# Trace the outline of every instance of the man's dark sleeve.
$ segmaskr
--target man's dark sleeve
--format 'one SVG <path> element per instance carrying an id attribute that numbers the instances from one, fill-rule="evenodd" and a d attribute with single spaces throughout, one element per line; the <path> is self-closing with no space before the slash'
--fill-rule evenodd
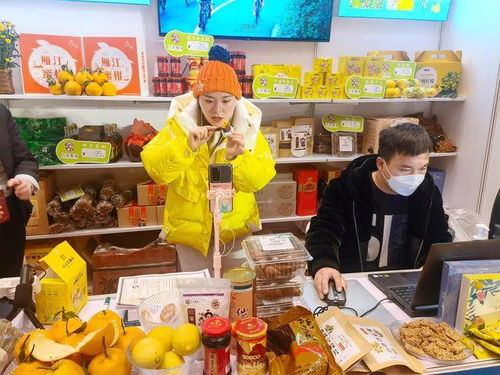
<path id="1" fill-rule="evenodd" d="M 336 269 L 340 269 L 339 256 L 339 251 L 345 229 L 345 220 L 347 208 L 351 199 L 348 198 L 342 177 L 337 179 L 331 180 L 324 193 L 317 215 L 312 218 L 309 231 L 306 236 L 306 247 L 314 259 L 309 262 L 309 271 L 312 276 L 321 268 L 328 267 Z"/>
<path id="2" fill-rule="evenodd" d="M 436 243 L 445 243 L 452 242 L 452 236 L 449 231 L 448 220 L 448 215 L 445 214 L 443 207 L 443 203 L 441 194 L 438 188 L 434 185 L 433 197 L 427 233 L 422 249 L 422 251 L 417 262 L 417 268 L 423 265 L 428 254 L 431 246 Z"/>
<path id="3" fill-rule="evenodd" d="M 38 163 L 34 156 L 29 151 L 27 146 L 20 136 L 15 122 L 9 110 L 4 108 L 7 117 L 6 122 L 7 125 L 14 156 L 14 175 L 22 174 L 26 174 L 31 176 L 37 180 L 39 179 L 38 168 Z"/>

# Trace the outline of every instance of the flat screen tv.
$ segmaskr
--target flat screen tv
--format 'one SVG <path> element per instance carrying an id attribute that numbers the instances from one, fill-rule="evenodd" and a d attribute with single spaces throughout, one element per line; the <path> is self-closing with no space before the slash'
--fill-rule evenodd
<path id="1" fill-rule="evenodd" d="M 151 0 L 63 0 L 66 1 L 89 2 L 104 3 L 115 3 L 123 4 L 144 5 L 151 5 Z"/>
<path id="2" fill-rule="evenodd" d="M 375 18 L 400 19 L 438 21 L 446 21 L 452 0 L 340 0 L 339 11 L 339 17 L 346 17 Z"/>
<path id="3" fill-rule="evenodd" d="M 188 33 L 205 34 L 228 39 L 277 40 L 304 41 L 329 41 L 332 16 L 332 8 L 333 0 L 158 0 L 158 15 L 160 35 L 164 35 L 170 31 L 177 30 Z"/>

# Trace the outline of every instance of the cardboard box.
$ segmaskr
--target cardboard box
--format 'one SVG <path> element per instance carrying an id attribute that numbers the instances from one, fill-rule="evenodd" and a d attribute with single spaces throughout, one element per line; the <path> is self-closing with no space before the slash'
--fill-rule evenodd
<path id="1" fill-rule="evenodd" d="M 60 243 L 60 241 L 54 240 L 35 240 L 33 241 L 28 241 L 26 242 L 24 259 L 25 257 L 25 263 L 34 267 L 39 267 L 39 261 L 43 258 L 50 253 L 50 251 Z"/>
<path id="2" fill-rule="evenodd" d="M 406 51 L 370 51 L 372 52 L 368 52 L 368 56 L 371 57 L 381 57 L 387 60 L 396 61 L 410 61 L 410 60 Z"/>
<path id="3" fill-rule="evenodd" d="M 133 227 L 152 226 L 158 224 L 157 217 L 157 206 L 143 206 L 134 205 L 121 208 L 117 209 L 118 221 L 118 227 Z"/>
<path id="4" fill-rule="evenodd" d="M 333 59 L 331 58 L 314 58 L 313 63 L 313 67 L 315 72 L 327 73 L 331 73 L 332 71 L 333 63 Z"/>
<path id="5" fill-rule="evenodd" d="M 419 118 L 403 117 L 376 117 L 372 118 L 365 118 L 365 128 L 363 136 L 362 154 L 376 154 L 378 151 L 379 141 L 379 137 L 380 131 L 386 128 L 397 125 L 401 123 L 406 123 L 419 124 Z"/>
<path id="6" fill-rule="evenodd" d="M 331 180 L 340 177 L 340 174 L 343 168 L 339 168 L 331 166 L 321 166 L 319 169 L 319 178 L 324 181 L 328 183 Z"/>
<path id="7" fill-rule="evenodd" d="M 161 205 L 165 204 L 167 189 L 167 185 L 159 185 L 149 181 L 147 182 L 137 184 L 137 189 L 138 205 L 143 206 L 152 206 Z"/>
<path id="8" fill-rule="evenodd" d="M 296 201 L 290 201 L 278 202 L 274 201 L 272 202 L 258 202 L 259 214 L 261 219 L 288 217 L 295 216 L 296 210 Z"/>
<path id="9" fill-rule="evenodd" d="M 306 72 L 304 78 L 304 85 L 307 86 L 318 86 L 324 84 L 323 79 L 323 74 L 318 72 Z"/>
<path id="10" fill-rule="evenodd" d="M 437 96 L 446 97 L 456 97 L 458 94 L 458 88 L 461 77 L 461 63 L 462 51 L 447 51 L 432 51 L 416 52 L 415 56 L 416 68 L 415 78 L 421 81 L 422 86 L 427 87 L 438 87 L 442 90 Z"/>
<path id="11" fill-rule="evenodd" d="M 274 179 L 267 185 L 261 190 L 255 193 L 255 197 L 258 203 L 269 202 L 291 202 L 296 200 L 296 195 L 297 185 L 296 181 L 289 179 L 286 180 Z"/>
<path id="12" fill-rule="evenodd" d="M 343 56 L 339 58 L 338 74 L 342 76 L 361 75 L 363 74 L 365 61 L 365 57 L 355 56 Z"/>
<path id="13" fill-rule="evenodd" d="M 339 86 L 343 84 L 342 76 L 338 75 L 339 74 L 330 73 L 325 76 L 325 83 L 323 83 L 327 86 Z"/>
<path id="14" fill-rule="evenodd" d="M 162 205 L 164 206 L 157 206 L 157 224 L 159 225 L 163 225 L 164 223 L 164 216 L 165 208 L 166 206 Z"/>
<path id="15" fill-rule="evenodd" d="M 316 215 L 318 199 L 318 184 L 319 174 L 317 169 L 309 167 L 310 168 L 301 168 L 294 171 L 294 180 L 297 181 L 297 207 L 296 214 L 300 216 Z"/>
<path id="16" fill-rule="evenodd" d="M 39 181 L 40 190 L 32 197 L 29 199 L 33 206 L 32 214 L 26 228 L 26 235 L 41 235 L 49 233 L 49 220 L 46 209 L 48 203 L 53 197 L 56 189 L 55 174 L 51 173 L 47 175 L 42 175 Z"/>
<path id="17" fill-rule="evenodd" d="M 317 99 L 318 95 L 318 90 L 319 86 L 307 85 L 306 86 L 302 86 L 301 91 L 301 98 L 304 99 Z"/>
<path id="18" fill-rule="evenodd" d="M 87 284 L 87 274 L 86 263 L 70 245 L 65 241 L 56 246 L 53 250 L 40 261 L 43 267 L 47 269 L 47 274 L 41 281 L 41 291 L 35 296 L 37 316 L 43 324 L 50 324 L 57 320 L 56 314 L 64 308 L 67 312 L 71 311 L 78 314 L 86 303 L 88 295 Z"/>
<path id="19" fill-rule="evenodd" d="M 371 77 L 382 78 L 383 74 L 384 66 L 385 59 L 382 57 L 367 57 L 365 61 L 363 76 L 367 77 Z"/>

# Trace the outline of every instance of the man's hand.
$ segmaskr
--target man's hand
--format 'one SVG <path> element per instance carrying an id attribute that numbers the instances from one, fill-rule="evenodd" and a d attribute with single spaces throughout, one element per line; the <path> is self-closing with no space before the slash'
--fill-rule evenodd
<path id="1" fill-rule="evenodd" d="M 237 132 L 233 131 L 227 136 L 226 151 L 226 157 L 229 161 L 244 153 L 245 152 L 244 147 L 245 147 L 245 143 L 243 135 Z"/>
<path id="2" fill-rule="evenodd" d="M 188 136 L 188 140 L 187 140 L 189 148 L 195 153 L 203 144 L 207 143 L 214 133 L 217 128 L 210 126 L 204 126 L 202 127 L 197 127 L 190 130 Z"/>
<path id="3" fill-rule="evenodd" d="M 337 291 L 341 293 L 342 289 L 347 290 L 347 284 L 345 280 L 338 270 L 329 267 L 325 267 L 317 271 L 315 275 L 314 280 L 315 286 L 319 296 L 322 300 L 328 293 L 329 285 L 328 285 L 330 280 L 334 280 Z"/>
<path id="4" fill-rule="evenodd" d="M 15 194 L 18 199 L 26 201 L 27 199 L 28 201 L 31 196 L 33 187 L 31 183 L 23 179 L 17 178 L 12 178 L 14 179 L 10 179 L 7 183 L 8 187 L 12 188 L 13 189 Z"/>

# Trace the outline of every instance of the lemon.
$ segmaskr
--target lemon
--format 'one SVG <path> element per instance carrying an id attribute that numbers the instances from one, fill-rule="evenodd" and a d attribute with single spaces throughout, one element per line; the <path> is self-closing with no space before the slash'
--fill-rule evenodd
<path id="1" fill-rule="evenodd" d="M 172 327 L 166 326 L 159 326 L 161 327 L 157 327 L 150 331 L 147 335 L 149 337 L 154 337 L 158 339 L 163 343 L 165 350 L 165 352 L 170 352 L 172 349 L 172 338 L 174 333 L 174 329 Z"/>
<path id="2" fill-rule="evenodd" d="M 164 359 L 160 367 L 162 369 L 169 369 L 174 368 L 180 366 L 184 364 L 184 360 L 183 357 L 176 353 L 172 351 L 167 351 L 169 352 L 165 353 Z"/>
<path id="3" fill-rule="evenodd" d="M 177 328 L 174 332 L 172 343 L 173 350 L 177 353 L 183 356 L 188 356 L 193 354 L 199 349 L 200 345 L 200 334 L 198 329 L 194 324 L 185 323 Z"/>
<path id="4" fill-rule="evenodd" d="M 135 365 L 142 368 L 151 369 L 155 369 L 159 368 L 163 361 L 165 353 L 164 346 L 162 342 L 156 338 L 152 337 L 146 337 L 139 340 L 135 345 L 132 350 L 132 359 Z"/>
<path id="5" fill-rule="evenodd" d="M 74 81 L 68 81 L 64 86 L 64 90 L 65 94 L 70 95 L 77 96 L 82 94 L 82 86 L 78 83 Z"/>
<path id="6" fill-rule="evenodd" d="M 102 86 L 103 91 L 103 95 L 108 96 L 113 96 L 117 95 L 117 90 L 114 84 L 110 82 L 105 82 Z"/>
<path id="7" fill-rule="evenodd" d="M 102 95 L 103 90 L 99 84 L 95 82 L 91 82 L 85 86 L 85 93 L 90 96 L 98 96 Z"/>
<path id="8" fill-rule="evenodd" d="M 387 88 L 396 88 L 397 84 L 398 83 L 394 80 L 387 80 Z"/>

